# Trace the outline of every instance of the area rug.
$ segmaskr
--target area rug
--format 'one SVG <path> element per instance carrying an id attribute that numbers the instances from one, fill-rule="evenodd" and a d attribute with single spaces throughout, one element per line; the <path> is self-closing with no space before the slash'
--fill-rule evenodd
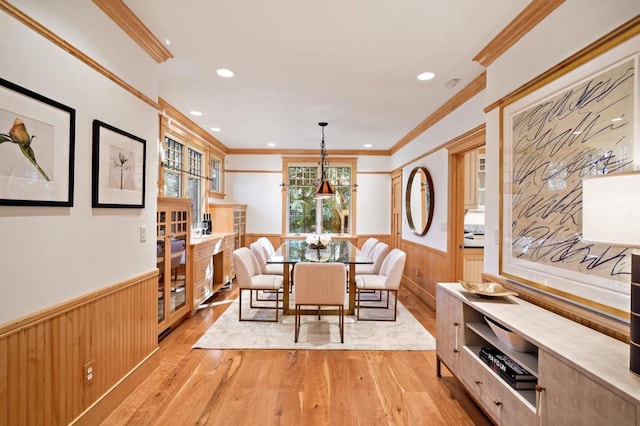
<path id="1" fill-rule="evenodd" d="M 294 342 L 294 315 L 279 316 L 279 323 L 238 321 L 238 300 L 236 299 L 218 319 L 192 347 L 202 349 L 305 349 L 328 350 L 435 350 L 435 339 L 411 314 L 399 301 L 397 322 L 365 321 L 357 321 L 354 316 L 345 316 L 344 335 L 344 343 L 340 343 L 338 317 L 334 315 L 324 315 L 319 321 L 316 315 L 303 316 L 298 344 Z M 261 317 L 274 316 L 274 311 L 266 309 L 249 309 L 248 292 L 243 292 L 243 317 L 253 315 Z M 361 315 L 375 315 L 390 314 L 386 309 L 367 309 L 361 311 Z"/>

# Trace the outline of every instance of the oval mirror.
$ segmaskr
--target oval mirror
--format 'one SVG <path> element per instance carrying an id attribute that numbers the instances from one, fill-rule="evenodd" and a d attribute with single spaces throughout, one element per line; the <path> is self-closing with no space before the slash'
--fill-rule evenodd
<path id="1" fill-rule="evenodd" d="M 412 232 L 416 235 L 422 236 L 426 234 L 431 224 L 434 208 L 434 191 L 431 176 L 425 167 L 416 167 L 411 172 L 408 179 L 406 191 L 406 206 L 405 206 L 407 221 Z"/>

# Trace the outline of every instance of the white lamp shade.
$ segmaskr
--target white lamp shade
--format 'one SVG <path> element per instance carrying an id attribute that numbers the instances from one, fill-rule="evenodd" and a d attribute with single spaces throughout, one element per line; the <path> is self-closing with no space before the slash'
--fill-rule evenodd
<path id="1" fill-rule="evenodd" d="M 627 247 L 640 247 L 640 171 L 634 172 L 613 174 L 595 177 L 585 178 L 582 183 L 582 240 L 590 242 L 598 242 Z"/>

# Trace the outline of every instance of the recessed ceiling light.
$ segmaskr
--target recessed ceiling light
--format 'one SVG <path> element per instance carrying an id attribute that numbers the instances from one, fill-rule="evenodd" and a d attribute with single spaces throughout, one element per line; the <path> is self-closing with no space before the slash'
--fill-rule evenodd
<path id="1" fill-rule="evenodd" d="M 216 70 L 217 75 L 227 78 L 233 77 L 234 75 L 233 71 L 230 70 L 225 68 L 221 68 Z"/>
<path id="2" fill-rule="evenodd" d="M 171 43 L 170 39 L 166 38 L 164 41 L 167 46 L 169 46 Z"/>
<path id="3" fill-rule="evenodd" d="M 203 115 L 202 112 L 193 110 L 194 111 L 190 111 L 190 114 L 194 116 L 201 116 Z"/>
<path id="4" fill-rule="evenodd" d="M 211 131 L 216 132 L 220 132 L 221 130 L 221 128 L 217 127 L 213 127 L 212 126 Z"/>
<path id="5" fill-rule="evenodd" d="M 435 74 L 431 72 L 424 72 L 420 74 L 419 74 L 417 78 L 422 81 L 429 80 L 433 79 L 435 76 Z"/>
<path id="6" fill-rule="evenodd" d="M 620 121 L 624 118 L 620 117 L 615 117 L 617 118 L 614 118 L 610 121 L 615 122 Z"/>
<path id="7" fill-rule="evenodd" d="M 274 143 L 267 143 L 267 146 L 271 147 L 275 147 L 277 145 Z"/>
<path id="8" fill-rule="evenodd" d="M 363 145 L 365 146 L 363 147 L 367 148 L 371 148 L 372 146 L 372 144 L 368 143 Z"/>

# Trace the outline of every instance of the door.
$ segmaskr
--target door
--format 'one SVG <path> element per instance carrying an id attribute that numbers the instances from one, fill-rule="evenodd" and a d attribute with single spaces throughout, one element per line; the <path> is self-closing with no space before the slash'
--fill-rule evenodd
<path id="1" fill-rule="evenodd" d="M 465 207 L 464 199 L 465 185 L 465 154 L 469 152 L 477 150 L 485 145 L 485 129 L 484 126 L 458 142 L 447 147 L 449 159 L 449 182 L 448 217 L 448 250 L 451 274 L 449 278 L 452 282 L 463 278 L 464 249 L 464 229 Z"/>
<path id="2" fill-rule="evenodd" d="M 402 236 L 402 191 L 402 171 L 399 170 L 391 174 L 392 190 L 392 201 L 391 228 L 390 249 L 397 248 L 401 248 Z"/>

